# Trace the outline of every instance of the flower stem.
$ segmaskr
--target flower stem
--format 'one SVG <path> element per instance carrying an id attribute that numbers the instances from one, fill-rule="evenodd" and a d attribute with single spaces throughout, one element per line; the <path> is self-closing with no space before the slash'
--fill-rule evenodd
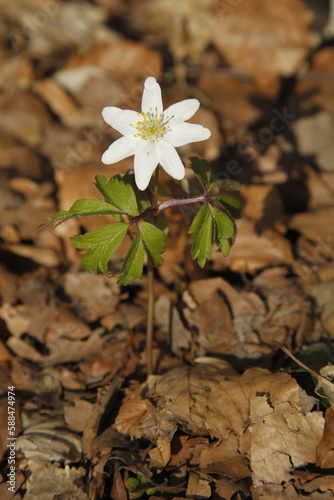
<path id="1" fill-rule="evenodd" d="M 152 356 L 153 344 L 154 322 L 154 307 L 155 303 L 154 298 L 154 266 L 148 261 L 147 269 L 148 289 L 148 300 L 147 317 L 146 340 L 146 351 L 147 371 L 147 375 L 153 374 L 153 365 Z M 158 187 L 159 165 L 155 172 L 155 176 L 154 193 L 153 208 L 156 209 L 158 202 Z M 154 215 L 154 219 L 156 218 Z"/>
<path id="2" fill-rule="evenodd" d="M 154 317 L 154 269 L 152 265 L 148 263 L 147 275 L 148 281 L 148 300 L 147 317 L 146 340 L 146 354 L 147 372 L 147 376 L 153 373 L 152 353 L 153 343 Z"/>

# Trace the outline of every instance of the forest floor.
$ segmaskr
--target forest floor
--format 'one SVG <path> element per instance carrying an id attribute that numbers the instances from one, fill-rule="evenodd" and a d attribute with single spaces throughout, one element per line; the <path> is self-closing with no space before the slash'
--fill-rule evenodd
<path id="1" fill-rule="evenodd" d="M 332 499 L 334 495 L 334 344 L 334 32 L 324 7 L 300 0 L 225 0 L 110 0 L 80 1 L 0 0 L 0 375 L 1 453 L 0 496 L 2 500 L 169 499 Z M 148 294 L 146 277 L 125 288 L 115 278 L 126 252 L 122 245 L 110 261 L 111 277 L 86 272 L 69 237 L 105 224 L 111 216 L 84 218 L 41 230 L 41 224 L 59 210 L 68 210 L 76 199 L 98 197 L 94 182 L 95 174 L 109 177 L 133 167 L 133 157 L 111 166 L 101 164 L 101 155 L 119 135 L 102 121 L 101 111 L 104 105 L 139 110 L 143 81 L 153 75 L 161 84 L 165 106 L 193 96 L 202 104 L 193 121 L 211 129 L 211 139 L 178 149 L 185 162 L 193 155 L 209 160 L 216 175 L 241 182 L 243 209 L 235 244 L 227 258 L 215 251 L 203 270 L 191 258 L 187 232 L 194 213 L 176 208 L 168 214 L 169 237 L 163 265 L 156 271 L 155 306 L 154 375 L 146 377 L 145 332 Z M 167 191 L 177 193 L 176 184 L 166 175 L 161 178 Z"/>

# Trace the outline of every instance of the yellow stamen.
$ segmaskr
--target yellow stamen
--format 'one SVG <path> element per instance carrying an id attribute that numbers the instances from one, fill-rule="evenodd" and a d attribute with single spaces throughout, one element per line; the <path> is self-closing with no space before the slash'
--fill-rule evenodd
<path id="1" fill-rule="evenodd" d="M 164 114 L 159 115 L 153 112 L 151 107 L 149 113 L 137 113 L 141 118 L 136 124 L 135 129 L 139 132 L 134 136 L 139 137 L 145 140 L 152 142 L 161 137 L 166 133 L 167 129 L 167 124 L 169 117 L 164 117 Z"/>

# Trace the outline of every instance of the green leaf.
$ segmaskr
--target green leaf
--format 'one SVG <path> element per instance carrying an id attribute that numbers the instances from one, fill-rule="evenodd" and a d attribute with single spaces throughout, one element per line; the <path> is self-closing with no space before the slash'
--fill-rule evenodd
<path id="1" fill-rule="evenodd" d="M 108 263 L 111 256 L 121 244 L 126 234 L 129 225 L 125 223 L 114 223 L 99 228 L 80 236 L 75 236 L 71 238 L 72 241 L 75 246 L 80 249 L 92 248 L 93 250 L 81 256 L 85 269 L 93 271 L 101 270 L 104 274 L 108 274 Z"/>
<path id="2" fill-rule="evenodd" d="M 92 248 L 99 245 L 107 242 L 115 237 L 120 233 L 124 232 L 124 236 L 129 225 L 125 223 L 115 223 L 111 224 L 105 225 L 83 235 L 75 236 L 70 238 L 76 248 L 82 249 L 87 248 Z"/>
<path id="3" fill-rule="evenodd" d="M 145 492 L 148 496 L 153 495 L 156 493 L 156 488 L 150 488 L 145 491 Z"/>
<path id="4" fill-rule="evenodd" d="M 224 192 L 233 192 L 238 193 L 240 190 L 240 182 L 235 180 L 229 179 L 214 179 L 210 184 L 210 189 L 216 186 L 219 186 L 221 191 Z"/>
<path id="5" fill-rule="evenodd" d="M 199 181 L 205 190 L 209 187 L 211 178 L 211 169 L 210 164 L 208 161 L 195 157 L 191 157 L 190 160 L 191 162 L 190 167 L 194 172 Z"/>
<path id="6" fill-rule="evenodd" d="M 234 237 L 236 232 L 236 228 L 232 218 L 228 214 L 213 207 L 210 207 L 214 223 L 215 233 L 214 232 L 215 241 L 217 245 L 220 249 L 224 256 L 226 256 L 229 254 L 231 243 L 229 240 Z"/>
<path id="7" fill-rule="evenodd" d="M 235 231 L 235 226 L 233 221 L 230 216 L 214 207 L 210 207 L 211 212 L 217 229 L 217 235 L 219 239 L 224 238 L 230 238 L 234 235 Z"/>
<path id="8" fill-rule="evenodd" d="M 133 489 L 138 487 L 141 483 L 139 479 L 132 477 L 130 477 L 126 479 L 126 483 Z"/>
<path id="9" fill-rule="evenodd" d="M 105 201 L 93 199 L 83 199 L 81 200 L 77 200 L 72 206 L 69 211 L 60 211 L 55 214 L 52 218 L 46 220 L 45 224 L 56 222 L 60 223 L 65 221 L 73 217 L 81 216 L 98 215 L 104 215 L 108 214 L 117 215 L 121 212 L 109 203 Z"/>
<path id="10" fill-rule="evenodd" d="M 225 257 L 227 257 L 228 256 L 230 251 L 231 245 L 228 239 L 222 239 L 217 242 L 217 246 L 219 246 L 220 250 Z"/>
<path id="11" fill-rule="evenodd" d="M 233 217 L 238 218 L 239 218 L 241 213 L 242 203 L 240 199 L 228 193 L 223 193 L 223 194 L 215 196 L 212 198 L 220 202 L 228 211 Z"/>
<path id="12" fill-rule="evenodd" d="M 212 250 L 212 217 L 211 213 L 210 208 L 207 203 L 200 208 L 200 209 L 195 217 L 191 226 L 189 232 L 191 236 L 189 240 L 192 245 L 191 253 L 193 258 L 198 260 L 198 263 L 202 268 L 205 264 L 207 259 L 210 258 Z"/>
<path id="13" fill-rule="evenodd" d="M 84 268 L 88 271 L 92 271 L 97 272 L 98 268 L 99 249 L 96 246 L 94 249 L 84 254 L 80 255 L 83 265 Z"/>
<path id="14" fill-rule="evenodd" d="M 179 183 L 183 191 L 189 196 L 191 195 L 189 183 L 189 180 L 185 177 L 179 181 Z"/>
<path id="15" fill-rule="evenodd" d="M 121 176 L 114 176 L 111 180 L 107 181 L 106 177 L 99 175 L 95 177 L 96 185 L 99 190 L 108 201 L 115 207 L 120 211 L 130 215 L 136 215 L 138 210 L 136 198 L 134 190 L 130 183 L 126 183 Z"/>
<path id="16" fill-rule="evenodd" d="M 128 285 L 132 283 L 133 279 L 137 278 L 141 278 L 143 269 L 144 255 L 144 246 L 142 236 L 140 231 L 138 231 L 135 236 L 128 252 L 123 263 L 122 269 L 119 275 L 119 282 L 124 285 Z"/>
<path id="17" fill-rule="evenodd" d="M 145 222 L 140 222 L 138 225 L 140 231 L 142 235 L 143 243 L 148 256 L 149 262 L 154 266 L 161 266 L 163 261 L 161 255 L 166 249 L 166 237 L 165 233 L 152 224 Z"/>

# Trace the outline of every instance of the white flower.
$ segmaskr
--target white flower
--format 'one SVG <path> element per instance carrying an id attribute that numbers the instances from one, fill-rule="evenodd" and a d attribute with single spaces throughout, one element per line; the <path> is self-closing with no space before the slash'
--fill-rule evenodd
<path id="1" fill-rule="evenodd" d="M 188 99 L 172 105 L 164 111 L 162 101 L 160 86 L 154 77 L 148 77 L 144 84 L 144 89 L 142 98 L 141 113 L 130 110 L 125 110 L 115 107 L 105 107 L 101 113 L 106 122 L 124 136 L 114 141 L 102 157 L 102 162 L 106 164 L 112 164 L 134 154 L 134 164 L 135 182 L 140 190 L 145 190 L 158 163 L 162 166 L 166 172 L 174 178 L 180 180 L 185 176 L 185 170 L 181 160 L 175 148 L 190 143 L 208 139 L 211 135 L 210 130 L 200 125 L 187 123 L 183 123 L 193 116 L 198 109 L 200 104 L 197 99 Z"/>

